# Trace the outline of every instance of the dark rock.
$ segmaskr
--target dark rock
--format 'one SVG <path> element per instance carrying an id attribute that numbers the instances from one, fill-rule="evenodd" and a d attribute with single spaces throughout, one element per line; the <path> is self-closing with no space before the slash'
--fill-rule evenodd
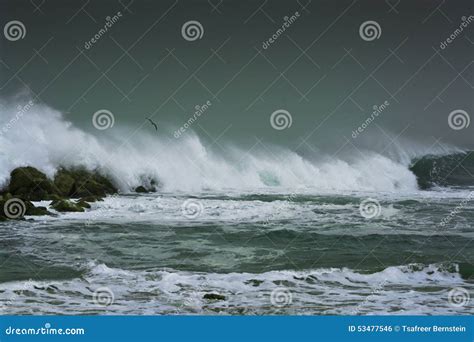
<path id="1" fill-rule="evenodd" d="M 88 209 L 92 208 L 90 207 L 92 206 L 88 203 L 84 201 L 81 200 L 77 202 L 76 205 L 83 208 Z"/>
<path id="2" fill-rule="evenodd" d="M 91 203 L 99 201 L 103 201 L 103 198 L 99 196 L 87 196 L 82 198 L 81 197 L 80 201 L 87 202 Z"/>
<path id="3" fill-rule="evenodd" d="M 224 300 L 227 298 L 224 296 L 219 294 L 213 293 L 208 293 L 204 295 L 203 298 L 209 300 Z"/>
<path id="4" fill-rule="evenodd" d="M 100 174 L 96 171 L 89 171 L 83 168 L 67 169 L 62 168 L 55 174 L 55 183 L 61 190 L 63 196 L 72 197 L 82 197 L 97 196 L 104 197 L 108 194 L 113 194 L 117 192 L 117 190 L 110 180 Z"/>
<path id="5" fill-rule="evenodd" d="M 261 285 L 264 281 L 255 279 L 251 279 L 247 281 L 246 280 L 245 284 L 255 286 L 253 287 L 257 287 Z"/>
<path id="6" fill-rule="evenodd" d="M 60 212 L 84 212 L 84 208 L 73 202 L 68 200 L 56 200 L 51 203 L 51 207 L 57 211 Z"/>
<path id="7" fill-rule="evenodd" d="M 58 195 L 60 192 L 53 182 L 47 178 L 45 174 L 32 167 L 20 167 L 13 170 L 10 175 L 10 182 L 8 188 L 8 192 L 12 194 L 15 197 L 21 198 L 25 200 L 40 200 L 47 199 L 52 195 Z"/>
<path id="8" fill-rule="evenodd" d="M 52 213 L 48 211 L 46 207 L 44 207 L 40 206 L 36 207 L 30 202 L 29 201 L 26 205 L 27 207 L 25 215 L 32 216 L 37 216 L 52 215 Z"/>
<path id="9" fill-rule="evenodd" d="M 145 187 L 141 186 L 139 186 L 135 188 L 135 192 L 140 193 L 148 193 L 148 191 Z"/>
<path id="10" fill-rule="evenodd" d="M 44 207 L 35 207 L 34 204 L 29 201 L 21 200 L 21 202 L 17 203 L 16 210 L 13 214 L 22 213 L 21 205 L 24 211 L 22 215 L 15 219 L 21 219 L 25 216 L 34 216 L 53 215 Z M 5 208 L 7 201 L 12 198 L 8 198 L 10 199 L 0 200 L 0 217 L 3 217 L 5 221 L 5 219 L 9 219 L 5 213 L 6 207 Z M 14 208 L 10 208 L 11 211 Z"/>
<path id="11" fill-rule="evenodd" d="M 0 221 L 5 221 L 7 218 L 5 214 L 4 209 L 6 201 L 7 200 L 0 199 Z"/>
<path id="12" fill-rule="evenodd" d="M 69 196 L 72 192 L 74 188 L 75 180 L 71 175 L 70 173 L 65 170 L 61 169 L 56 173 L 56 174 L 54 178 L 54 183 L 59 190 L 63 196 Z"/>
<path id="13" fill-rule="evenodd" d="M 3 193 L 1 197 L 0 195 L 0 200 L 2 200 L 6 201 L 14 197 L 9 193 Z"/>

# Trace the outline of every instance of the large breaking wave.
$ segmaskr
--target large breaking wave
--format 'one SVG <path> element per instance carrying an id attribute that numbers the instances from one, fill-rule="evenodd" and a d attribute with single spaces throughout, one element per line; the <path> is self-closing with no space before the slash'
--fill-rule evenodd
<path id="1" fill-rule="evenodd" d="M 250 151 L 229 145 L 217 152 L 211 148 L 206 148 L 206 144 L 191 132 L 177 139 L 148 134 L 142 130 L 129 139 L 130 132 L 122 130 L 118 127 L 107 131 L 94 130 L 90 133 L 83 131 L 64 119 L 61 113 L 42 104 L 34 104 L 20 112 L 16 105 L 4 103 L 0 113 L 0 164 L 0 186 L 7 182 L 11 171 L 16 167 L 30 165 L 39 169 L 52 177 L 59 166 L 85 166 L 90 169 L 96 169 L 112 178 L 124 193 L 152 179 L 157 180 L 164 191 L 179 191 L 188 192 L 225 189 L 248 190 L 272 187 L 290 188 L 294 190 L 311 188 L 317 191 L 385 191 L 392 192 L 417 190 L 417 176 L 424 187 L 435 182 L 426 178 L 431 164 L 423 162 L 410 170 L 411 160 L 422 157 L 411 151 L 408 156 L 402 151 L 403 158 L 380 154 L 374 151 L 364 150 L 362 154 L 339 156 L 324 155 L 304 157 L 288 149 L 274 146 L 257 146 Z"/>

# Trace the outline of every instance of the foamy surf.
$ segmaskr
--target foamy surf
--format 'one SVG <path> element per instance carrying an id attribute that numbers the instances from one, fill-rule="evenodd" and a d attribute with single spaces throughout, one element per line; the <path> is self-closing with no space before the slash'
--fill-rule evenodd
<path id="1" fill-rule="evenodd" d="M 116 269 L 103 264 L 89 263 L 80 278 L 63 281 L 41 281 L 13 282 L 0 284 L 2 307 L 8 307 L 8 314 L 220 314 L 428 314 L 471 314 L 473 306 L 456 307 L 449 304 L 449 290 L 461 286 L 469 291 L 474 290 L 474 286 L 465 282 L 458 272 L 460 267 L 456 264 L 442 265 L 426 265 L 416 264 L 388 267 L 379 272 L 364 273 L 346 268 L 336 268 L 301 271 L 272 271 L 259 274 L 245 273 L 198 273 L 178 271 L 168 269 L 143 271 Z M 97 291 L 102 291 L 109 301 L 105 307 L 97 302 Z M 206 299 L 206 294 L 220 294 L 223 299 L 217 301 Z M 275 299 L 283 302 L 275 306 Z M 276 299 L 276 291 L 280 297 Z"/>
<path id="2" fill-rule="evenodd" d="M 259 144 L 249 151 L 220 141 L 220 149 L 213 149 L 190 131 L 178 139 L 141 133 L 124 143 L 124 128 L 117 124 L 113 131 L 88 133 L 67 122 L 60 113 L 38 103 L 0 134 L 0 183 L 5 184 L 14 167 L 30 165 L 53 177 L 59 166 L 82 166 L 106 174 L 121 191 L 93 204 L 83 212 L 57 213 L 46 200 L 34 204 L 48 207 L 53 216 L 27 216 L 25 220 L 0 222 L 0 297 L 5 313 L 18 314 L 468 314 L 473 304 L 453 305 L 448 298 L 452 290 L 472 292 L 472 250 L 467 242 L 473 237 L 473 205 L 466 199 L 473 193 L 470 187 L 436 187 L 439 177 L 430 177 L 441 159 L 446 166 L 452 157 L 422 158 L 418 169 L 411 168 L 413 159 L 427 153 L 442 156 L 458 149 L 421 149 L 415 144 L 400 143 L 400 150 L 381 153 L 368 149 L 361 150 L 363 154 L 298 153 L 282 147 Z M 157 193 L 136 194 L 133 188 L 157 180 Z M 368 200 L 375 204 L 374 217 L 364 215 L 362 204 Z M 7 120 L 14 109 L 5 105 L 0 115 Z M 420 190 L 417 176 L 431 187 L 430 191 Z M 454 184 L 466 177 L 457 174 Z M 452 159 L 457 163 L 464 155 L 457 155 Z"/>
<path id="3" fill-rule="evenodd" d="M 113 178 L 116 184 L 125 193 L 153 178 L 159 182 L 162 191 L 180 191 L 189 192 L 232 189 L 244 191 L 253 189 L 278 187 L 298 189 L 311 188 L 321 191 L 387 191 L 394 192 L 413 191 L 417 189 L 417 178 L 408 168 L 410 161 L 422 152 L 435 154 L 460 151 L 451 147 L 426 150 L 413 144 L 399 151 L 382 154 L 366 149 L 353 155 L 314 154 L 308 158 L 286 148 L 260 144 L 247 151 L 221 141 L 219 152 L 209 147 L 190 131 L 178 139 L 140 132 L 131 136 L 117 124 L 113 132 L 97 131 L 92 134 L 75 127 L 59 112 L 41 104 L 35 104 L 15 120 L 18 115 L 17 103 L 3 103 L 0 119 L 9 123 L 0 133 L 0 184 L 6 184 L 10 171 L 17 167 L 28 165 L 35 167 L 52 177 L 59 166 L 84 166 L 90 169 L 97 169 Z"/>

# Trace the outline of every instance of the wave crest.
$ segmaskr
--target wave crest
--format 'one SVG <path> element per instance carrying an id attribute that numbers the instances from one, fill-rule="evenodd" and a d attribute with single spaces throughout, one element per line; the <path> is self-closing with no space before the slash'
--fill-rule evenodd
<path id="1" fill-rule="evenodd" d="M 156 178 L 164 191 L 196 192 L 206 190 L 223 190 L 227 189 L 250 190 L 273 187 L 287 188 L 297 193 L 299 189 L 313 189 L 317 191 L 384 191 L 393 192 L 417 190 L 416 176 L 409 170 L 408 164 L 372 151 L 367 151 L 357 156 L 342 157 L 318 156 L 310 160 L 288 149 L 272 146 L 257 146 L 249 151 L 226 145 L 219 153 L 205 146 L 203 141 L 191 133 L 178 139 L 153 135 L 140 131 L 128 140 L 122 139 L 130 134 L 117 127 L 106 132 L 94 130 L 91 122 L 91 133 L 81 130 L 64 119 L 61 113 L 41 104 L 35 104 L 19 117 L 16 107 L 12 105 L 4 105 L 0 115 L 1 122 L 14 122 L 0 133 L 0 185 L 7 183 L 10 171 L 16 167 L 29 165 L 38 168 L 52 178 L 58 167 L 84 166 L 89 169 L 96 169 L 110 176 L 124 193 Z"/>

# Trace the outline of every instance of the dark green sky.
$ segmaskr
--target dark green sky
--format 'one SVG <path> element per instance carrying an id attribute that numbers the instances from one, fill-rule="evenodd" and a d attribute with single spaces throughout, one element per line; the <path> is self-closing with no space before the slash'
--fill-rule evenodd
<path id="1" fill-rule="evenodd" d="M 440 44 L 460 26 L 463 16 L 473 15 L 473 1 L 447 1 L 403 0 L 398 2 L 372 1 L 218 1 L 115 1 L 13 1 L 0 0 L 0 15 L 2 27 L 11 20 L 20 20 L 26 27 L 26 38 L 16 41 L 0 40 L 1 97 L 9 98 L 27 86 L 42 102 L 65 113 L 65 117 L 84 129 L 94 131 L 91 122 L 92 114 L 103 107 L 114 113 L 117 126 L 137 127 L 151 114 L 160 125 L 160 134 L 172 137 L 173 131 L 192 115 L 193 108 L 210 100 L 213 104 L 192 128 L 202 137 L 215 138 L 224 133 L 221 141 L 254 142 L 256 137 L 296 148 L 305 137 L 314 148 L 331 146 L 336 150 L 369 115 L 373 106 L 389 101 L 389 107 L 355 144 L 383 134 L 380 128 L 397 135 L 403 130 L 402 137 L 432 142 L 434 137 L 459 145 L 474 147 L 472 136 L 474 123 L 460 131 L 450 130 L 447 120 L 450 112 L 460 108 L 473 117 L 474 53 L 474 21 L 445 49 L 440 51 Z M 284 131 L 273 130 L 269 122 L 271 112 L 283 108 L 291 113 L 294 124 Z M 189 20 L 198 20 L 205 30 L 202 39 L 190 42 L 182 38 L 180 27 Z M 302 15 L 267 50 L 262 49 L 262 43 L 280 28 L 285 18 L 297 11 Z M 381 38 L 365 42 L 359 35 L 359 25 L 368 20 L 376 21 L 381 27 Z M 104 25 L 107 16 L 112 16 L 119 11 L 123 14 L 120 20 L 87 51 L 84 46 Z M 150 130 L 148 125 L 140 129 Z"/>

